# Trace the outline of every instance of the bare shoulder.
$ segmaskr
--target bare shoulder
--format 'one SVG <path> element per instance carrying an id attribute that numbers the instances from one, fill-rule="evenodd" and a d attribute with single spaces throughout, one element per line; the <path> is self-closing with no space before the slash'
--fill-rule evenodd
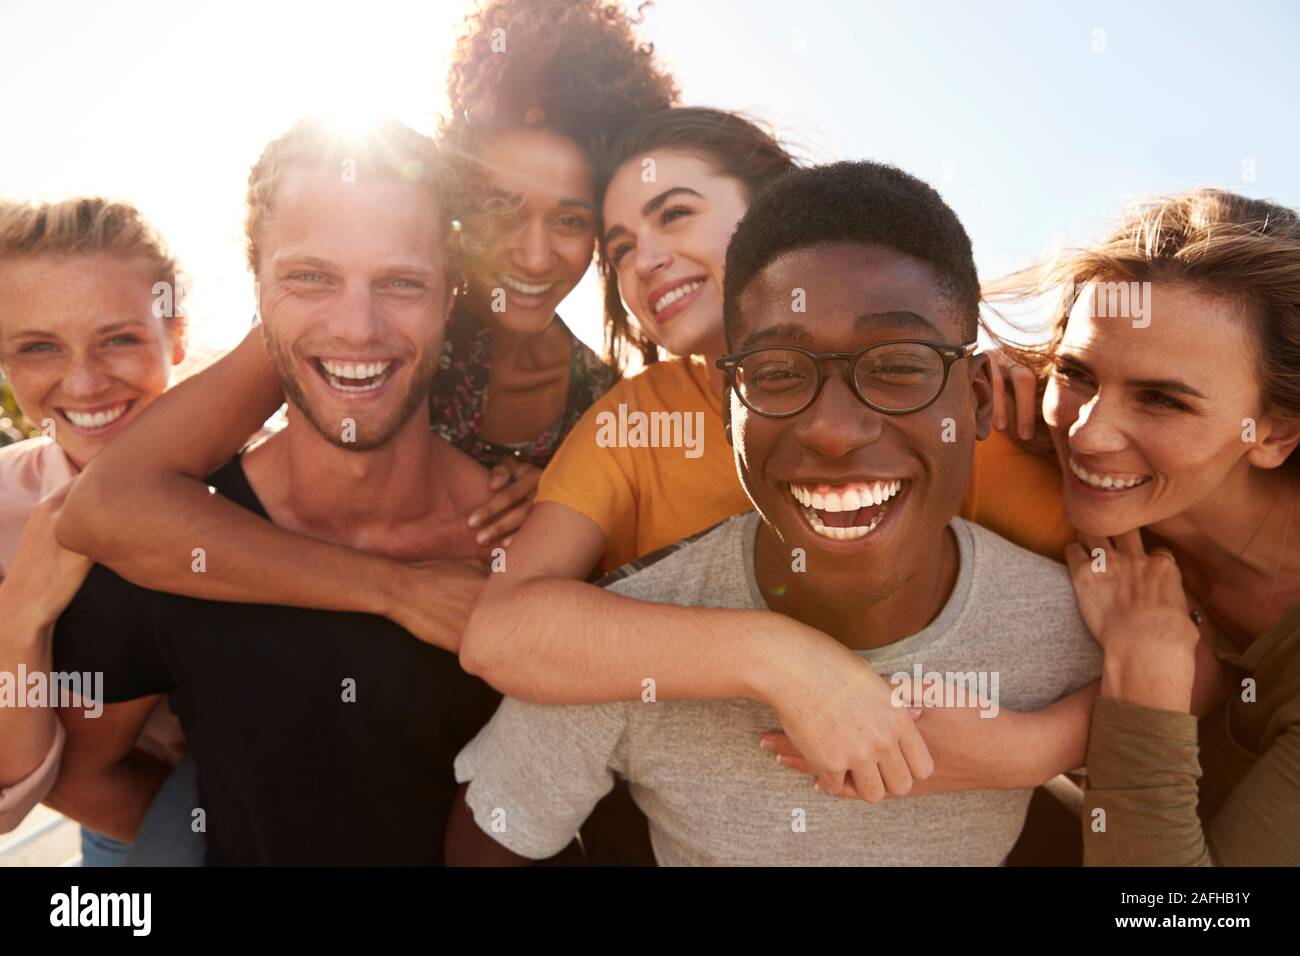
<path id="1" fill-rule="evenodd" d="M 439 436 L 431 435 L 437 446 L 434 460 L 434 473 L 430 478 L 445 487 L 459 507 L 473 508 L 489 497 L 489 470 L 474 459 Z"/>

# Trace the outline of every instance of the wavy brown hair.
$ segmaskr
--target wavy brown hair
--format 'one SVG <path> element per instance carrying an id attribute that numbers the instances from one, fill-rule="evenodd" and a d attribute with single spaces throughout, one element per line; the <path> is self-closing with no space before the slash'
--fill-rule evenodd
<path id="1" fill-rule="evenodd" d="M 982 294 L 997 315 L 997 304 L 1026 304 L 1044 297 L 1057 302 L 1047 340 L 1039 343 L 1018 342 L 985 326 L 986 330 L 1012 360 L 1031 369 L 1037 374 L 1039 409 L 1046 376 L 1064 334 L 1070 310 L 1084 287 L 1095 281 L 1135 281 L 1185 284 L 1205 294 L 1238 304 L 1254 335 L 1257 375 L 1265 413 L 1300 420 L 1300 218 L 1295 209 L 1217 189 L 1203 188 L 1136 204 L 1110 234 L 1091 247 L 1070 249 L 1026 269 L 984 284 Z M 1300 455 L 1291 454 L 1290 464 L 1300 463 Z M 1023 333 L 1031 329 L 1006 322 Z"/>

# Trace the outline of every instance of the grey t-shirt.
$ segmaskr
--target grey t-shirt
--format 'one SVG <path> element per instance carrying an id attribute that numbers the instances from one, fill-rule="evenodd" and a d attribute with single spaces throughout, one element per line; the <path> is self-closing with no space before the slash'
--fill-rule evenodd
<path id="1" fill-rule="evenodd" d="M 810 777 L 781 767 L 759 747 L 760 734 L 778 728 L 774 711 L 753 700 L 627 702 L 577 706 L 537 705 L 506 697 L 492 719 L 455 760 L 456 780 L 469 783 L 466 799 L 479 827 L 508 849 L 528 858 L 545 859 L 565 847 L 618 774 L 628 780 L 633 798 L 648 817 L 654 851 L 660 865 L 1000 865 L 1022 829 L 1031 790 L 983 790 L 893 799 L 875 803 L 824 796 L 813 790 Z M 1102 656 L 1078 614 L 1066 568 L 956 517 L 950 525 L 960 548 L 960 569 L 954 590 L 940 613 L 924 631 L 860 655 L 886 679 L 898 672 L 998 674 L 999 706 L 1034 711 L 1099 677 Z M 753 547 L 760 516 L 752 511 L 735 517 L 696 541 L 610 586 L 630 597 L 685 606 L 767 609 L 753 570 Z"/>

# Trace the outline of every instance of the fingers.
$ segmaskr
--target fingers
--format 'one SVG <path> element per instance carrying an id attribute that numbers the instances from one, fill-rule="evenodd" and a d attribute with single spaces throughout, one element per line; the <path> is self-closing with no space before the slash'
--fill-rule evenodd
<path id="1" fill-rule="evenodd" d="M 1006 430 L 1008 421 L 1007 408 L 1007 385 L 1005 379 L 1006 369 L 994 355 L 994 359 L 990 363 L 993 392 L 992 423 L 997 430 Z"/>
<path id="2" fill-rule="evenodd" d="M 514 480 L 519 466 L 519 460 L 512 456 L 508 456 L 497 463 L 491 470 L 489 474 L 489 490 L 496 491 L 504 487 Z"/>
<path id="3" fill-rule="evenodd" d="M 1080 533 L 1078 537 L 1079 542 L 1086 551 L 1089 557 L 1092 557 L 1094 552 L 1099 548 L 1108 554 L 1113 553 L 1115 549 L 1108 538 L 1094 536 L 1088 534 Z"/>
<path id="4" fill-rule="evenodd" d="M 891 796 L 904 796 L 912 791 L 913 783 L 913 777 L 900 748 L 878 764 L 879 775 L 883 783 L 884 791 Z"/>
<path id="5" fill-rule="evenodd" d="M 476 543 L 482 546 L 512 537 L 522 525 L 531 509 L 531 496 L 505 512 L 495 521 L 476 534 Z"/>
<path id="6" fill-rule="evenodd" d="M 1078 541 L 1067 544 L 1064 555 L 1067 566 L 1072 576 L 1077 575 L 1089 561 L 1089 555 Z"/>
<path id="7" fill-rule="evenodd" d="M 867 765 L 856 767 L 851 771 L 852 781 L 858 795 L 862 799 L 870 803 L 875 803 L 884 799 L 886 790 L 879 765 Z"/>
<path id="8" fill-rule="evenodd" d="M 761 735 L 760 746 L 766 751 L 780 755 L 801 756 L 798 750 L 787 734 L 780 732 L 774 732 Z"/>
<path id="9" fill-rule="evenodd" d="M 787 755 L 783 754 L 776 757 L 778 764 L 782 767 L 806 774 L 813 774 L 814 771 L 810 764 L 802 757 L 797 755 Z"/>
<path id="10" fill-rule="evenodd" d="M 1141 537 L 1140 530 L 1135 529 L 1114 537 L 1115 548 L 1117 552 L 1131 556 L 1142 556 L 1145 552 Z"/>
<path id="11" fill-rule="evenodd" d="M 469 527 L 476 528 L 504 514 L 529 499 L 535 491 L 535 486 L 523 481 L 515 481 L 493 495 L 487 501 L 472 512 L 468 519 Z M 498 535 L 490 535 L 486 529 L 475 538 L 479 544 L 485 543 Z M 518 530 L 517 522 L 510 530 Z"/>
<path id="12" fill-rule="evenodd" d="M 913 781 L 924 781 L 933 775 L 935 767 L 934 760 L 920 731 L 904 735 L 900 740 L 900 751 L 908 766 Z"/>
<path id="13" fill-rule="evenodd" d="M 849 793 L 854 793 L 845 780 L 846 774 L 831 775 L 823 773 L 817 775 L 814 786 L 822 794 L 830 796 L 840 796 L 844 794 L 847 788 Z"/>
<path id="14" fill-rule="evenodd" d="M 1019 436 L 1026 441 L 1033 439 L 1037 422 L 1037 378 L 1033 371 L 1023 366 L 1015 365 L 1010 367 L 1009 375 Z"/>

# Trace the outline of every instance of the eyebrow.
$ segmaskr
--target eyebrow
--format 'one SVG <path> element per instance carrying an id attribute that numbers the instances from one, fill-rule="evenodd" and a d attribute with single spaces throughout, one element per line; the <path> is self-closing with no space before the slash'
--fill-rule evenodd
<path id="1" fill-rule="evenodd" d="M 679 186 L 667 189 L 648 200 L 642 207 L 640 212 L 641 218 L 647 218 L 665 204 L 670 197 L 679 194 L 687 194 L 703 200 L 703 195 L 694 189 Z M 623 225 L 615 225 L 606 234 L 604 240 L 607 245 L 614 239 L 629 232 Z"/>
<path id="2" fill-rule="evenodd" d="M 859 332 L 871 330 L 882 325 L 889 327 L 899 327 L 918 330 L 939 336 L 940 332 L 930 320 L 914 312 L 903 310 L 859 314 L 854 320 L 854 330 Z"/>
<path id="3" fill-rule="evenodd" d="M 94 329 L 94 334 L 105 334 L 136 326 L 145 325 L 141 321 L 132 319 L 109 323 Z M 54 331 L 31 328 L 19 330 L 13 334 L 13 338 L 32 337 L 59 338 L 58 334 Z"/>
<path id="4" fill-rule="evenodd" d="M 784 323 L 755 331 L 746 337 L 741 343 L 738 352 L 774 340 L 780 341 L 805 342 L 812 337 L 806 326 L 796 323 Z"/>
<path id="5" fill-rule="evenodd" d="M 312 256 L 290 253 L 273 256 L 272 267 L 299 267 L 314 268 L 326 271 L 337 271 L 338 267 L 332 262 Z M 378 270 L 380 273 L 428 276 L 434 275 L 438 270 L 411 263 L 394 262 L 382 265 Z"/>
<path id="6" fill-rule="evenodd" d="M 1208 396 L 1191 386 L 1177 379 L 1129 379 L 1124 383 L 1128 387 L 1167 391 L 1208 400 Z M 1084 362 L 1072 355 L 1067 353 L 1059 356 L 1060 360 L 1068 362 L 1093 375 L 1093 370 Z"/>

